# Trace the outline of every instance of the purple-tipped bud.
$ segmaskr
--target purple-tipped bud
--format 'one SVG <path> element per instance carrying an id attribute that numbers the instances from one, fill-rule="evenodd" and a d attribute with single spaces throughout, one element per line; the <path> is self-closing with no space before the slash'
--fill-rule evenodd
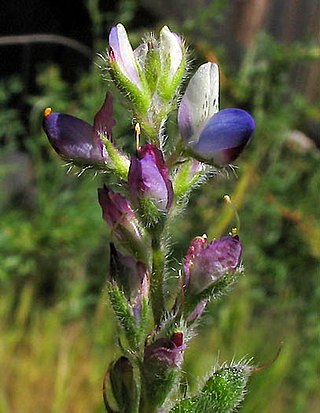
<path id="1" fill-rule="evenodd" d="M 146 144 L 137 150 L 136 156 L 132 156 L 128 177 L 128 186 L 133 199 L 136 201 L 140 199 L 146 198 L 153 201 L 159 211 L 167 211 L 171 206 L 173 199 L 173 189 L 171 180 L 169 178 L 168 168 L 165 164 L 162 152 L 157 147 L 150 144 Z"/>
<path id="2" fill-rule="evenodd" d="M 67 114 L 52 112 L 51 107 L 44 110 L 43 127 L 51 144 L 54 149 L 64 160 L 71 161 L 76 164 L 92 166 L 93 165 L 105 164 L 108 158 L 104 145 L 100 137 L 102 135 L 107 138 L 111 138 L 112 128 L 115 122 L 112 116 L 112 98 L 110 94 L 107 94 L 104 103 L 96 115 L 94 121 L 94 126 L 78 118 Z"/>
<path id="3" fill-rule="evenodd" d="M 178 122 L 181 136 L 188 150 L 195 158 L 207 163 L 221 166 L 229 164 L 235 160 L 250 140 L 255 129 L 255 123 L 250 114 L 243 110 L 239 109 L 226 109 L 219 111 L 219 73 L 218 66 L 213 63 L 206 63 L 199 67 L 199 68 L 190 81 L 181 102 L 178 113 Z"/>
<path id="4" fill-rule="evenodd" d="M 147 275 L 147 271 L 146 266 L 144 263 L 138 261 L 131 256 L 124 256 L 121 252 L 117 250 L 112 242 L 110 245 L 110 273 L 109 273 L 111 280 L 116 282 L 121 288 L 125 293 L 128 299 L 135 299 L 144 281 L 144 279 Z"/>
<path id="5" fill-rule="evenodd" d="M 112 243 L 110 245 L 110 270 L 109 275 L 112 281 L 117 283 L 117 284 L 125 294 L 128 300 L 130 301 L 135 318 L 139 321 L 141 314 L 142 300 L 148 297 L 149 287 L 149 278 L 147 269 L 145 264 L 137 260 L 131 256 L 125 256 L 118 251 Z"/>
<path id="6" fill-rule="evenodd" d="M 142 379 L 144 390 L 146 411 L 158 411 L 158 407 L 162 406 L 164 401 L 171 390 L 177 378 L 183 361 L 183 357 L 186 346 L 184 342 L 184 336 L 181 330 L 173 333 L 170 338 L 160 338 L 145 347 L 142 375 Z"/>
<path id="7" fill-rule="evenodd" d="M 129 237 L 135 239 L 140 242 L 142 238 L 141 232 L 134 212 L 130 205 L 129 201 L 122 195 L 114 192 L 105 186 L 98 189 L 98 197 L 102 212 L 103 219 L 107 222 L 117 239 L 123 242 L 127 241 Z"/>
<path id="8" fill-rule="evenodd" d="M 109 35 L 109 48 L 110 46 L 109 55 L 111 64 L 116 64 L 119 71 L 126 78 L 133 84 L 140 89 L 142 89 L 142 86 L 138 70 L 136 59 L 130 43 L 125 29 L 122 24 L 118 24 L 111 28 Z"/>
<path id="9" fill-rule="evenodd" d="M 209 243 L 205 237 L 198 237 L 193 240 L 189 248 L 184 262 L 185 282 L 187 289 L 193 294 L 198 294 L 210 287 L 226 275 L 234 273 L 239 268 L 242 250 L 242 246 L 237 236 L 227 236 Z"/>

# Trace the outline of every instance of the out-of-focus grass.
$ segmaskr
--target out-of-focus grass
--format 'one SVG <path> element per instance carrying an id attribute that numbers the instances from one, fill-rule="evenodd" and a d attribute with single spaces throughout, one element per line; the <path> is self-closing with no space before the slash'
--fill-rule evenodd
<path id="1" fill-rule="evenodd" d="M 114 327 L 104 292 L 102 292 L 93 311 L 87 316 L 67 319 L 68 306 L 73 305 L 66 298 L 50 308 L 39 307 L 35 312 L 32 285 L 25 285 L 14 312 L 9 315 L 8 310 L 12 307 L 16 297 L 8 293 L 2 297 L 0 305 L 0 369 L 0 409 L 1 413 L 60 413 L 103 412 L 101 388 L 102 380 L 107 366 L 115 357 Z M 254 357 L 253 365 L 261 365 L 272 360 L 283 340 L 283 347 L 279 357 L 271 366 L 260 372 L 254 373 L 249 384 L 249 392 L 241 411 L 247 413 L 253 412 L 274 413 L 309 411 L 320 402 L 319 395 L 314 391 L 309 394 L 307 402 L 303 404 L 303 410 L 299 410 L 298 391 L 291 393 L 290 377 L 293 368 L 304 360 L 299 359 L 301 343 L 298 333 L 296 315 L 292 308 L 290 296 L 281 297 L 276 307 L 263 310 L 259 315 L 254 314 L 251 296 L 250 274 L 242 278 L 237 288 L 222 303 L 213 303 L 203 323 L 199 328 L 200 335 L 191 341 L 186 357 L 184 368 L 192 390 L 197 387 L 198 378 L 211 371 L 211 366 L 228 360 Z"/>
<path id="2" fill-rule="evenodd" d="M 298 328 L 296 311 L 292 308 L 292 299 L 289 295 L 279 298 L 278 303 L 271 308 L 263 309 L 260 314 L 255 314 L 255 307 L 252 303 L 251 284 L 248 273 L 246 278 L 242 279 L 236 289 L 225 299 L 219 304 L 211 307 L 211 315 L 207 324 L 201 329 L 202 333 L 192 341 L 190 352 L 186 354 L 186 362 L 185 366 L 191 384 L 196 387 L 198 382 L 198 378 L 211 371 L 211 366 L 228 361 L 253 358 L 252 365 L 258 367 L 266 364 L 265 369 L 253 373 L 249 381 L 248 394 L 243 403 L 240 411 L 245 413 L 258 412 L 264 413 L 305 412 L 314 411 L 310 408 L 320 400 L 317 390 L 317 386 L 314 382 L 313 391 L 308 392 L 307 401 L 301 399 L 302 395 L 292 382 L 292 372 L 303 362 L 299 358 L 302 343 Z M 281 346 L 281 352 L 275 361 L 274 359 Z"/>
<path id="3" fill-rule="evenodd" d="M 36 312 L 33 307 L 32 296 L 33 290 L 32 285 L 25 285 L 15 310 L 12 314 L 8 312 L 16 298 L 7 292 L 0 300 L 0 390 L 0 413 L 40 413 L 45 412 L 60 413 L 103 412 L 101 391 L 103 375 L 108 365 L 115 357 L 114 336 L 114 327 L 109 309 L 105 302 L 107 297 L 102 293 L 90 317 L 83 316 L 72 320 L 67 320 L 65 315 L 67 303 L 62 301 L 51 308 L 40 307 Z"/>

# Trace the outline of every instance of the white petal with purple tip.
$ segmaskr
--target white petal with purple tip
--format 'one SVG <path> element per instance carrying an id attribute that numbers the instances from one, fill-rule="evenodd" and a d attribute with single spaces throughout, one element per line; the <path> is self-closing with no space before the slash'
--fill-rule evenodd
<path id="1" fill-rule="evenodd" d="M 181 101 L 178 114 L 178 121 L 181 135 L 187 145 L 197 142 L 201 130 L 210 117 L 219 111 L 219 72 L 218 65 L 212 62 L 208 62 L 200 66 L 196 73 L 192 77 L 187 87 L 184 95 Z"/>
<path id="2" fill-rule="evenodd" d="M 138 72 L 134 54 L 130 43 L 125 29 L 122 24 L 117 24 L 117 26 L 113 27 L 110 32 L 109 39 L 109 45 L 111 48 L 118 66 L 122 73 L 133 83 L 138 87 L 142 89 L 140 78 Z"/>

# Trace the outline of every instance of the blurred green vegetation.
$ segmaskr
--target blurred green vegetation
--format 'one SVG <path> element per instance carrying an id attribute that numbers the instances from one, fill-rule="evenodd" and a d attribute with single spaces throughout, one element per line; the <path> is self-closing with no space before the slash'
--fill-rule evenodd
<path id="1" fill-rule="evenodd" d="M 197 385 L 197 378 L 209 372 L 215 363 L 252 356 L 257 366 L 272 361 L 283 341 L 282 353 L 272 365 L 252 376 L 241 412 L 284 413 L 316 412 L 319 405 L 320 356 L 319 351 L 320 259 L 320 150 L 305 134 L 307 121 L 320 122 L 320 106 L 307 100 L 290 87 L 290 69 L 298 61 L 306 64 L 316 57 L 313 44 L 282 46 L 265 34 L 260 34 L 259 40 L 247 51 L 237 72 L 232 71 L 221 48 L 213 50 L 202 45 L 193 52 L 194 64 L 205 61 L 211 54 L 218 55 L 223 74 L 221 95 L 222 107 L 241 107 L 250 111 L 256 119 L 257 129 L 253 141 L 238 162 L 239 169 L 229 170 L 216 177 L 193 195 L 188 209 L 173 230 L 172 238 L 175 249 L 172 266 L 181 261 L 192 237 L 205 233 L 211 238 L 226 234 L 235 223 L 232 210 L 223 203 L 223 194 L 230 195 L 240 214 L 246 273 L 229 296 L 217 303 L 213 303 L 187 353 L 184 370 L 192 391 Z M 73 169 L 69 172 L 50 147 L 41 128 L 42 110 L 47 106 L 91 121 L 110 83 L 103 80 L 100 69 L 94 64 L 89 72 L 80 74 L 73 84 L 68 84 L 61 76 L 59 67 L 48 63 L 40 67 L 35 79 L 38 92 L 23 102 L 30 109 L 28 125 L 23 122 L 24 113 L 14 108 L 22 90 L 21 78 L 10 77 L 0 82 L 0 135 L 2 140 L 0 169 L 1 209 L 0 236 L 0 408 L 1 412 L 63 413 L 102 412 L 101 383 L 107 365 L 115 357 L 114 326 L 104 291 L 104 282 L 108 265 L 108 230 L 102 220 L 95 189 L 103 182 L 103 175 L 95 176 L 89 171 L 78 177 Z M 88 1 L 96 37 L 97 51 L 105 49 L 104 22 L 131 22 L 135 10 L 135 1 L 123 1 L 116 16 L 100 16 L 96 1 Z M 133 134 L 130 117 L 117 94 L 114 99 L 117 124 L 114 135 L 122 146 L 130 147 Z M 173 117 L 169 117 L 169 133 L 177 133 Z M 193 24 L 183 28 L 192 39 Z M 204 30 L 210 17 L 200 15 Z M 16 157 L 21 148 L 21 141 L 25 158 Z M 218 2 L 220 20 L 222 5 Z"/>

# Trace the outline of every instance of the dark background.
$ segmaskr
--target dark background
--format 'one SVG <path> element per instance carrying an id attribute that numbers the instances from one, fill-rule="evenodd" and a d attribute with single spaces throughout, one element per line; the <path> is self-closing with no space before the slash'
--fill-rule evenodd
<path id="1" fill-rule="evenodd" d="M 217 42 L 223 44 L 229 54 L 231 67 L 237 68 L 245 51 L 249 47 L 257 32 L 264 30 L 285 45 L 303 41 L 312 41 L 319 46 L 320 26 L 320 3 L 316 0 L 242 0 L 228 1 L 225 9 L 223 22 L 211 28 L 191 25 L 194 17 L 205 13 L 209 6 L 220 1 L 201 0 L 153 1 L 142 0 L 135 2 L 130 1 L 120 2 L 100 1 L 98 5 L 104 21 L 102 25 L 104 32 L 94 33 L 87 5 L 81 1 L 11 0 L 13 1 L 2 1 L 0 8 L 0 76 L 2 77 L 16 73 L 22 77 L 24 87 L 23 96 L 35 92 L 35 73 L 44 62 L 54 62 L 60 65 L 64 79 L 70 82 L 76 79 L 80 72 L 88 69 L 91 63 L 90 56 L 94 57 L 97 36 L 107 37 L 108 30 L 114 22 L 113 17 L 119 13 L 123 15 L 130 14 L 130 23 L 128 27 L 142 30 L 158 26 L 165 22 L 189 28 L 190 40 L 195 44 L 205 41 L 208 45 Z M 296 88 L 312 102 L 320 98 L 320 89 L 317 85 L 320 74 L 320 63 L 316 62 L 302 68 L 297 65 L 292 72 L 292 87 Z M 59 44 L 55 41 L 37 43 L 24 39 L 25 43 L 21 44 L 21 38 L 15 37 L 29 34 L 51 34 L 65 37 Z M 319 144 L 318 124 L 308 122 L 306 131 Z M 85 51 L 75 50 L 67 45 L 68 39 L 76 40 Z M 16 104 L 27 111 L 22 100 Z M 11 36 L 9 45 L 7 36 Z"/>

